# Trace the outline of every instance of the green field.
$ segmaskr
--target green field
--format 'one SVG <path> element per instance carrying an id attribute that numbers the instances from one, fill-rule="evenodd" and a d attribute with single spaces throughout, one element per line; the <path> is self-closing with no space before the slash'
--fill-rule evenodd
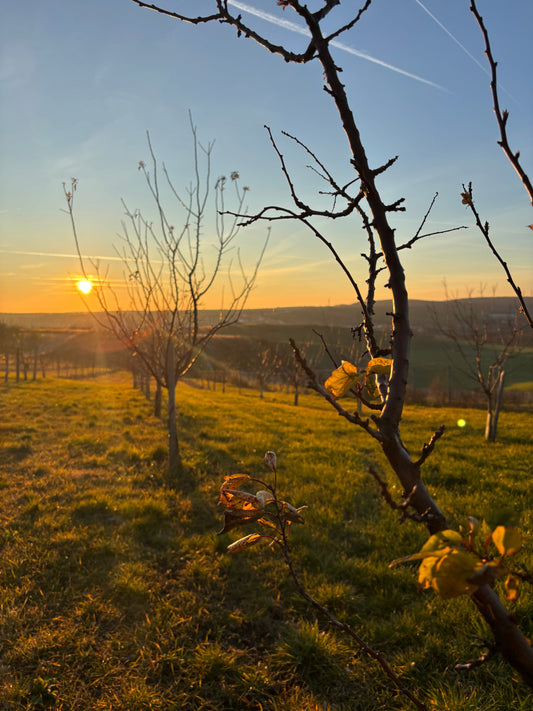
<path id="1" fill-rule="evenodd" d="M 304 395 L 296 408 L 290 395 L 209 391 L 183 383 L 177 388 L 183 455 L 188 473 L 180 491 L 164 488 L 166 438 L 163 424 L 150 415 L 150 405 L 124 376 L 89 383 L 50 379 L 0 386 L 0 553 L 0 709 L 227 710 L 254 709 L 259 711 L 388 710 L 412 708 L 377 667 L 299 597 L 278 553 L 264 545 L 230 557 L 225 547 L 242 533 L 215 534 L 222 527 L 217 495 L 224 474 L 242 472 L 268 478 L 262 455 L 268 448 L 277 452 L 281 493 L 296 506 L 307 505 L 305 526 L 293 527 L 292 551 L 297 569 L 310 592 L 387 658 L 407 686 L 433 710 L 500 711 L 532 709 L 532 694 L 498 656 L 472 672 L 455 672 L 454 665 L 477 656 L 488 634 L 468 597 L 441 602 L 432 592 L 417 591 L 416 564 L 390 569 L 389 561 L 418 550 L 427 538 L 423 528 L 409 521 L 399 525 L 396 513 L 385 507 L 367 467 L 377 468 L 398 498 L 401 493 L 374 442 L 334 414 L 316 395 Z M 501 412 L 498 443 L 483 441 L 485 418 L 483 411 L 408 407 L 402 435 L 415 454 L 441 423 L 448 429 L 423 470 L 429 488 L 456 528 L 470 515 L 497 524 L 519 525 L 527 545 L 517 562 L 533 569 L 532 414 Z M 518 601 L 509 605 L 527 636 L 533 639 L 533 591 L 524 584 Z M 460 417 L 467 421 L 464 429 L 455 425 Z"/>

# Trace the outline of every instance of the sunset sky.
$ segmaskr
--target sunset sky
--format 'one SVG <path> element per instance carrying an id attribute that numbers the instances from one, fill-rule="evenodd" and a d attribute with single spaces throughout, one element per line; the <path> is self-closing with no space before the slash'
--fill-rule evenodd
<path id="1" fill-rule="evenodd" d="M 83 252 L 109 266 L 111 279 L 120 279 L 119 262 L 113 260 L 124 211 L 120 200 L 156 219 L 137 163 L 150 160 L 145 135 L 149 130 L 154 150 L 180 188 L 188 185 L 194 170 L 188 111 L 192 113 L 201 142 L 214 140 L 213 177 L 239 170 L 242 185 L 248 186 L 248 212 L 273 204 L 290 206 L 290 197 L 264 125 L 270 126 L 290 164 L 295 184 L 306 198 L 325 188 L 308 167 L 309 158 L 280 135 L 286 130 L 310 147 L 341 183 L 352 175 L 346 141 L 316 61 L 304 66 L 290 65 L 218 23 L 194 27 L 137 7 L 129 0 L 22 0 L 4 4 L 1 13 L 0 313 L 78 311 L 85 308 L 75 286 L 81 275 L 63 196 L 62 182 L 77 178 L 76 219 Z M 478 209 L 491 226 L 491 235 L 525 294 L 533 295 L 533 234 L 528 228 L 533 216 L 525 190 L 496 143 L 499 137 L 492 107 L 481 34 L 466 0 L 375 0 L 362 21 L 339 39 L 335 52 L 371 164 L 376 167 L 398 154 L 397 164 L 379 179 L 387 201 L 405 197 L 407 211 L 390 217 L 401 242 L 412 238 L 436 191 L 440 194 L 425 231 L 436 231 L 467 224 L 468 229 L 425 240 L 404 254 L 409 293 L 412 298 L 444 299 L 444 279 L 450 292 L 462 296 L 481 285 L 500 296 L 512 295 L 499 266 L 484 244 L 460 198 L 461 185 L 472 180 Z M 323 245 L 298 224 L 276 223 L 249 307 L 268 307 L 351 303 L 355 295 Z M 533 1 L 479 0 L 498 64 L 502 105 L 510 110 L 508 129 L 512 148 L 521 152 L 522 165 L 533 175 L 533 42 Z M 307 43 L 297 16 L 271 0 L 230 1 L 236 12 L 274 42 L 301 51 Z M 326 226 L 327 235 L 363 286 L 366 275 L 361 253 L 367 246 L 358 216 Z M 243 261 L 251 265 L 266 235 L 266 224 L 242 230 L 239 240 Z M 168 9 L 199 14 L 213 12 L 214 0 L 165 0 Z M 331 12 L 331 25 L 341 24 L 350 1 Z M 214 308 L 220 305 L 222 282 L 203 306 Z M 169 220 L 180 225 L 180 212 L 169 204 Z M 206 247 L 210 244 L 211 223 L 205 225 Z"/>

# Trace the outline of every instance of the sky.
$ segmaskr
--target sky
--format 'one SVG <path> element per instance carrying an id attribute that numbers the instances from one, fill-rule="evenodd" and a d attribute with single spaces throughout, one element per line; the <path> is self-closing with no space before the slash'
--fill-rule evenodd
<path id="1" fill-rule="evenodd" d="M 62 187 L 76 177 L 75 216 L 82 252 L 99 263 L 119 292 L 124 273 L 116 255 L 124 212 L 121 200 L 150 219 L 157 217 L 137 164 L 149 161 L 147 130 L 156 155 L 182 191 L 195 175 L 189 111 L 202 143 L 213 141 L 213 177 L 238 171 L 250 214 L 267 205 L 291 206 L 290 195 L 264 125 L 269 126 L 287 160 L 297 189 L 309 202 L 326 188 L 309 165 L 309 157 L 281 134 L 285 130 L 306 144 L 340 182 L 352 179 L 347 142 L 330 97 L 324 90 L 320 64 L 291 65 L 217 22 L 195 27 L 141 8 L 129 0 L 24 0 L 2 4 L 0 28 L 0 151 L 0 313 L 84 311 L 84 303 L 75 285 L 81 275 Z M 499 137 L 491 103 L 488 72 L 481 35 L 467 0 L 375 0 L 361 22 L 338 38 L 334 50 L 370 163 L 377 167 L 398 154 L 396 165 L 377 180 L 387 202 L 405 197 L 406 212 L 390 215 L 400 244 L 415 235 L 435 193 L 439 194 L 424 231 L 432 232 L 465 225 L 467 229 L 427 238 L 402 253 L 410 298 L 443 299 L 446 293 L 463 297 L 469 292 L 512 296 L 501 268 L 485 245 L 460 197 L 463 183 L 472 181 L 476 206 L 491 228 L 491 236 L 525 295 L 533 295 L 532 210 L 525 190 L 497 144 Z M 353 303 L 354 291 L 325 247 L 300 224 L 276 221 L 248 308 Z M 508 131 L 512 148 L 520 151 L 523 166 L 533 174 L 533 46 L 530 40 L 533 4 L 527 0 L 478 0 L 478 5 L 488 28 L 498 66 L 502 106 L 509 109 Z M 237 13 L 273 42 L 301 52 L 307 41 L 298 17 L 272 0 L 229 1 Z M 364 288 L 366 240 L 358 216 L 319 225 Z M 268 230 L 265 222 L 242 229 L 237 240 L 240 258 L 251 272 Z M 167 9 L 198 14 L 213 12 L 214 0 L 165 0 Z M 227 268 L 203 305 L 208 309 L 221 306 Z M 328 18 L 329 28 L 341 23 L 357 3 L 344 1 Z M 206 261 L 213 250 L 212 210 L 204 229 Z M 176 203 L 166 202 L 170 223 L 184 219 Z M 377 298 L 388 298 L 383 279 Z"/>

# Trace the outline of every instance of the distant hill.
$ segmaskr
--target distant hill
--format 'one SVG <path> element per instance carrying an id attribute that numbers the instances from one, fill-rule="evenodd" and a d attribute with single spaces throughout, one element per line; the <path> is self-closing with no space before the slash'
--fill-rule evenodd
<path id="1" fill-rule="evenodd" d="M 268 309 L 248 309 L 243 312 L 239 325 L 240 329 L 247 326 L 302 326 L 350 328 L 359 325 L 361 318 L 361 310 L 357 303 L 347 305 L 308 307 L 283 307 Z M 40 313 L 0 314 L 0 321 L 28 329 L 95 329 L 95 320 L 88 312 L 71 312 L 69 313 Z M 445 313 L 447 302 L 418 300 L 410 300 L 410 315 L 413 331 L 431 333 L 435 331 L 435 317 Z M 504 325 L 518 312 L 518 303 L 516 297 L 484 297 L 471 300 L 473 307 L 481 312 L 488 313 L 495 326 L 499 324 Z M 375 324 L 382 328 L 390 324 L 390 302 L 381 301 L 376 303 Z M 204 310 L 201 315 L 204 323 L 214 323 L 218 318 L 219 310 Z M 533 310 L 533 298 L 528 298 L 525 303 Z M 457 300 L 466 303 L 467 299 Z"/>

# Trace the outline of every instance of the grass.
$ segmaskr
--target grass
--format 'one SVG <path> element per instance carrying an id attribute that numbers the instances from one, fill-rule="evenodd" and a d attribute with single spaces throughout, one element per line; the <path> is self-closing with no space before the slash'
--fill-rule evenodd
<path id="1" fill-rule="evenodd" d="M 223 474 L 241 472 L 268 477 L 262 458 L 267 448 L 277 451 L 281 492 L 296 506 L 307 504 L 306 526 L 293 528 L 293 555 L 309 591 L 384 654 L 411 689 L 417 689 L 429 708 L 449 711 L 530 709 L 532 695 L 498 657 L 472 673 L 456 673 L 454 664 L 478 655 L 477 642 L 488 635 L 468 598 L 445 601 L 416 590 L 416 565 L 389 569 L 390 560 L 419 549 L 427 536 L 410 521 L 399 526 L 396 516 L 383 505 L 367 470 L 371 463 L 389 480 L 392 493 L 401 494 L 373 442 L 331 412 L 316 396 L 304 396 L 296 409 L 288 395 L 207 391 L 181 384 L 178 389 L 183 456 L 189 473 L 187 488 L 174 492 L 163 487 L 165 431 L 142 396 L 125 381 L 86 382 L 49 379 L 4 387 L 0 393 L 0 700 L 0 709 L 173 709 L 305 711 L 391 710 L 409 708 L 371 661 L 360 655 L 347 638 L 333 631 L 298 597 L 278 555 L 264 546 L 230 557 L 224 550 L 240 533 L 219 535 L 218 491 Z M 455 527 L 472 514 L 492 524 L 519 524 L 529 541 L 520 561 L 532 569 L 533 487 L 531 448 L 532 415 L 503 412 L 498 443 L 483 442 L 484 416 L 482 411 L 407 407 L 403 432 L 406 443 L 415 454 L 441 423 L 448 430 L 424 468 L 427 484 Z M 533 638 L 533 593 L 525 587 L 512 609 L 528 637 Z M 462 430 L 455 425 L 460 417 L 468 423 Z"/>

